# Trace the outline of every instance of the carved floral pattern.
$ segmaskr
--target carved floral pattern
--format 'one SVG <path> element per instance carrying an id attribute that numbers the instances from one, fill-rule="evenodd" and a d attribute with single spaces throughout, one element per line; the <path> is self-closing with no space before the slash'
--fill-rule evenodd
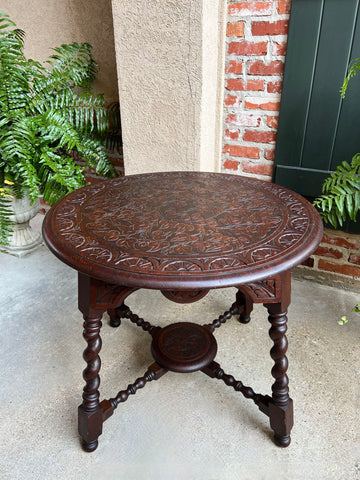
<path id="1" fill-rule="evenodd" d="M 176 273 L 192 275 L 205 272 L 240 271 L 250 265 L 260 265 L 299 248 L 314 230 L 314 213 L 309 205 L 297 195 L 277 185 L 232 175 L 184 172 L 133 176 L 111 180 L 71 193 L 52 210 L 53 223 L 56 227 L 55 235 L 59 244 L 75 252 L 84 259 L 127 272 L 169 275 Z"/>
<path id="2" fill-rule="evenodd" d="M 250 290 L 252 295 L 253 301 L 261 301 L 270 299 L 274 299 L 277 297 L 276 286 L 276 279 L 268 279 L 264 280 L 245 284 L 247 285 L 245 286 Z"/>

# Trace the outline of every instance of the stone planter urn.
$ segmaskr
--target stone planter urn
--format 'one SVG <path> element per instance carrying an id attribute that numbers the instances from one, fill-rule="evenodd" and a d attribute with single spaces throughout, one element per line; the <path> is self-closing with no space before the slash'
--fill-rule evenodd
<path id="1" fill-rule="evenodd" d="M 13 227 L 13 233 L 10 238 L 10 244 L 5 246 L 5 251 L 10 254 L 16 256 L 21 257 L 32 252 L 42 244 L 42 237 L 41 232 L 33 230 L 30 225 L 30 221 L 40 211 L 40 203 L 39 199 L 36 199 L 35 203 L 31 204 L 31 201 L 27 195 L 20 199 L 14 197 L 11 201 L 11 208 L 15 213 L 9 217 L 15 223 Z"/>

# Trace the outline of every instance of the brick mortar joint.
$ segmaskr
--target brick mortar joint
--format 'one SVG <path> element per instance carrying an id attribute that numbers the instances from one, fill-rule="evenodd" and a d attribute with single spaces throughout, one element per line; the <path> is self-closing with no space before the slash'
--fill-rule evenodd
<path id="1" fill-rule="evenodd" d="M 225 43 L 228 48 L 230 43 L 236 42 L 263 43 L 271 44 L 276 43 L 283 43 L 287 41 L 288 34 L 277 34 L 269 35 L 271 34 L 261 35 L 253 35 L 250 29 L 250 33 L 248 33 L 245 27 L 244 34 L 242 37 L 236 37 L 232 36 L 230 37 L 226 37 Z"/>
<path id="2" fill-rule="evenodd" d="M 360 248 L 348 247 L 338 245 L 330 244 L 325 242 L 321 242 L 318 247 L 322 247 L 325 248 L 329 250 L 332 250 L 340 252 L 344 257 L 344 258 L 351 255 L 352 254 L 360 255 Z M 314 253 L 311 255 L 314 255 L 321 256 Z M 344 238 L 340 236 L 339 238 Z"/>
<path id="3" fill-rule="evenodd" d="M 323 268 L 319 267 L 315 269 L 314 268 L 310 269 L 310 270 L 318 272 L 335 276 L 340 276 L 345 280 L 346 278 L 349 282 L 349 279 L 359 280 L 360 278 L 360 267 L 355 265 L 349 264 L 351 265 L 347 265 L 351 268 L 357 269 L 359 270 L 359 274 L 352 274 L 350 273 L 348 274 L 337 271 L 330 270 Z M 332 262 L 327 262 L 330 263 Z M 345 265 L 340 265 L 343 266 Z"/>
<path id="4" fill-rule="evenodd" d="M 347 260 L 349 259 L 341 258 L 339 259 L 331 257 L 326 257 L 319 255 L 317 255 L 313 254 L 312 257 L 315 261 L 316 258 L 319 264 L 320 259 L 321 260 L 331 264 L 343 266 L 347 266 L 356 267 L 360 270 L 360 266 L 357 264 L 352 263 Z M 318 267 L 320 271 L 323 268 L 319 267 Z"/>
<path id="5" fill-rule="evenodd" d="M 230 23 L 233 23 L 237 21 L 250 22 L 256 21 L 257 22 L 262 22 L 273 23 L 280 20 L 288 20 L 290 16 L 289 13 L 278 13 L 276 9 L 274 11 L 268 14 L 264 14 L 260 15 L 252 14 L 245 15 L 240 13 L 235 15 L 233 15 L 228 12 L 227 18 Z"/>
<path id="6" fill-rule="evenodd" d="M 285 56 L 276 50 L 278 44 L 287 43 L 287 33 L 272 28 L 273 34 L 269 33 L 258 35 L 253 35 L 253 25 L 260 23 L 275 25 L 279 22 L 279 28 L 290 19 L 289 13 L 278 13 L 278 2 L 272 1 L 267 11 L 250 12 L 249 8 L 257 6 L 243 3 L 244 10 L 239 9 L 236 14 L 230 15 L 228 8 L 227 23 L 234 24 L 241 21 L 241 35 L 226 36 L 226 66 L 230 71 L 232 62 L 237 62 L 239 67 L 233 64 L 241 73 L 224 73 L 225 81 L 233 79 L 243 80 L 245 88 L 249 80 L 263 80 L 264 90 L 229 90 L 225 89 L 225 96 L 231 96 L 236 98 L 240 105 L 224 105 L 223 145 L 242 146 L 246 148 L 256 148 L 259 153 L 259 158 L 236 157 L 228 152 L 222 154 L 221 159 L 222 168 L 228 171 L 233 170 L 223 168 L 227 160 L 238 163 L 237 173 L 254 178 L 258 178 L 270 181 L 272 176 L 243 172 L 240 165 L 248 163 L 267 166 L 273 165 L 273 160 L 266 158 L 267 153 L 275 150 L 276 143 L 273 139 L 271 143 L 243 140 L 244 132 L 249 131 L 276 134 L 277 128 L 267 125 L 268 117 L 278 117 L 280 110 L 266 110 L 259 108 L 245 108 L 245 101 L 251 103 L 253 99 L 258 98 L 259 104 L 272 102 L 278 104 L 281 100 L 281 92 L 267 91 L 269 84 L 283 81 L 283 73 L 278 72 L 275 66 L 266 70 L 276 70 L 268 75 L 261 73 L 256 75 L 247 71 L 254 62 L 260 62 L 266 67 L 273 62 L 278 62 L 284 64 Z M 228 53 L 230 43 L 249 44 L 266 43 L 266 53 L 259 55 L 240 55 Z M 257 125 L 246 125 L 246 118 L 237 121 L 245 124 L 237 125 L 234 118 L 234 123 L 225 121 L 228 115 L 248 116 L 260 120 Z M 226 131 L 238 134 L 237 138 L 232 139 L 226 136 Z M 229 0 L 228 7 L 237 2 Z M 259 26 L 255 32 L 262 33 Z M 234 29 L 229 31 L 234 33 Z"/>
<path id="7" fill-rule="evenodd" d="M 267 67 L 270 63 L 274 62 L 278 62 L 285 63 L 285 56 L 283 55 L 273 55 L 269 59 L 267 55 L 249 54 L 238 55 L 234 54 L 228 54 L 227 56 L 229 61 L 234 60 L 243 60 L 244 62 L 242 63 L 250 63 L 259 61 L 263 62 Z M 248 75 L 257 77 L 262 75 L 250 74 Z M 279 73 L 273 73 L 275 74 L 273 74 L 267 76 L 279 75 Z"/>
<path id="8" fill-rule="evenodd" d="M 341 252 L 344 257 L 347 255 L 349 255 L 349 248 L 341 246 L 334 245 L 323 242 L 322 241 L 319 245 L 319 247 L 327 248 L 328 249 L 337 251 Z M 320 254 L 319 256 L 321 256 Z"/>
<path id="9" fill-rule="evenodd" d="M 250 80 L 252 81 L 257 80 L 262 80 L 267 83 L 266 84 L 266 85 L 270 82 L 274 81 L 276 79 L 279 81 L 283 80 L 283 74 L 275 73 L 277 74 L 267 75 L 262 75 L 246 74 L 248 75 L 233 73 L 235 72 L 228 72 L 230 73 L 225 73 L 225 79 L 234 79 L 245 80 L 245 76 L 247 81 Z"/>
<path id="10" fill-rule="evenodd" d="M 299 267 L 308 269 L 309 271 L 318 270 L 322 270 L 318 268 L 318 263 L 319 257 L 311 255 L 310 258 L 312 258 L 314 262 L 313 266 L 304 265 L 302 264 L 298 265 Z"/>
<path id="11" fill-rule="evenodd" d="M 332 238 L 343 238 L 345 237 L 349 242 L 353 242 L 354 240 L 360 242 L 360 234 L 356 234 L 345 232 L 343 232 L 339 230 L 334 230 L 327 228 L 325 228 L 324 233 L 327 237 Z"/>
<path id="12" fill-rule="evenodd" d="M 350 275 L 335 271 L 326 270 L 319 267 L 317 263 L 314 260 L 314 265 L 315 266 L 311 267 L 304 265 L 300 265 L 298 266 L 310 272 L 318 271 L 317 272 L 321 273 L 335 276 L 339 276 L 345 280 L 349 280 L 347 279 L 352 278 L 356 279 L 360 278 L 359 276 Z"/>
<path id="13" fill-rule="evenodd" d="M 312 267 L 305 265 L 299 265 L 303 268 L 305 268 L 310 271 L 314 271 L 325 272 L 336 275 L 341 275 L 345 278 L 353 277 L 360 278 L 360 274 L 359 272 L 359 276 L 348 274 L 342 273 L 337 271 L 333 271 L 320 267 L 318 263 L 322 260 L 331 265 L 348 266 L 352 268 L 358 268 L 360 272 L 360 268 L 359 264 L 354 264 L 347 261 L 341 262 L 341 259 L 337 259 L 330 257 L 325 257 L 317 255 L 312 254 L 311 257 L 313 259 L 314 263 Z"/>

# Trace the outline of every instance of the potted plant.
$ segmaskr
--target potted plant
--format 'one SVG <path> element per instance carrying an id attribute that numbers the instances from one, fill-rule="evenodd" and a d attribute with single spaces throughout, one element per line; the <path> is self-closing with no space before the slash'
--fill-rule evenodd
<path id="1" fill-rule="evenodd" d="M 71 191 L 85 185 L 84 168 L 76 164 L 75 157 L 84 159 L 87 166 L 102 175 L 114 176 L 115 172 L 112 164 L 108 158 L 100 137 L 107 129 L 110 122 L 103 95 L 96 95 L 91 91 L 90 84 L 96 74 L 97 66 L 91 55 L 91 45 L 74 43 L 57 47 L 45 66 L 24 56 L 24 32 L 17 28 L 7 15 L 0 11 L 0 244 L 8 245 L 13 229 L 13 209 L 11 203 L 14 199 L 22 199 L 27 195 L 32 205 L 41 197 L 51 205 Z"/>
<path id="2" fill-rule="evenodd" d="M 354 155 L 350 164 L 345 160 L 337 167 L 324 182 L 322 189 L 323 194 L 314 201 L 314 204 L 318 209 L 323 219 L 335 228 L 342 227 L 345 220 L 349 218 L 353 221 L 357 221 L 357 215 L 360 208 L 360 152 Z M 360 57 L 352 62 L 349 68 L 347 76 L 340 91 L 344 99 L 349 81 L 360 69 Z"/>
<path id="3" fill-rule="evenodd" d="M 322 189 L 323 194 L 314 201 L 314 204 L 318 209 L 323 219 L 335 228 L 342 227 L 345 220 L 349 219 L 356 222 L 358 213 L 360 208 L 360 152 L 353 156 L 351 163 L 344 161 L 330 175 L 324 182 Z M 360 58 L 353 60 L 350 66 L 346 77 L 340 91 L 344 99 L 349 81 L 353 77 L 360 71 Z M 348 322 L 347 316 L 342 316 L 338 323 L 342 325 Z M 360 302 L 352 308 L 354 312 L 360 313 Z"/>

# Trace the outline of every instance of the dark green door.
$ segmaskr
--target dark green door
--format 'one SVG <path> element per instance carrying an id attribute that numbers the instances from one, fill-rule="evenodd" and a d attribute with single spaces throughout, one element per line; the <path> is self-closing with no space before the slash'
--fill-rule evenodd
<path id="1" fill-rule="evenodd" d="M 360 151 L 360 76 L 351 81 L 345 99 L 341 99 L 339 91 L 346 75 L 349 60 L 360 57 L 360 23 L 359 0 L 292 0 L 288 42 L 275 160 L 274 181 L 279 184 L 290 188 L 308 197 L 314 197 L 320 194 L 322 182 L 336 166 L 344 160 L 350 161 L 353 155 Z"/>

